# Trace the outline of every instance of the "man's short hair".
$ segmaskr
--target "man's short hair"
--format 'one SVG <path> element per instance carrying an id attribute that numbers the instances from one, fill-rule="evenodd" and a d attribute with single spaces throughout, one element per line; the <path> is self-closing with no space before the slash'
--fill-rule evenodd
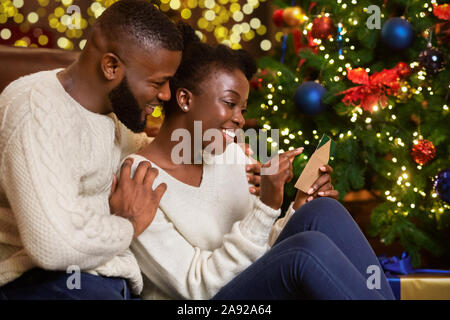
<path id="1" fill-rule="evenodd" d="M 105 10 L 97 20 L 95 24 L 110 43 L 115 43 L 120 46 L 121 45 L 130 46 L 129 40 L 134 41 L 137 46 L 143 48 L 148 48 L 152 46 L 161 47 L 171 51 L 183 51 L 183 40 L 179 32 L 174 23 L 172 23 L 168 17 L 157 9 L 154 4 L 143 0 L 122 0 L 115 3 Z"/>

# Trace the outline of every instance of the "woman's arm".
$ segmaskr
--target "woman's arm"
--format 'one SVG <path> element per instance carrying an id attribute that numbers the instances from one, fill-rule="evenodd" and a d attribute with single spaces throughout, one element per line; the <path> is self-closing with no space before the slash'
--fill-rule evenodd
<path id="1" fill-rule="evenodd" d="M 169 296 L 181 299 L 209 299 L 237 275 L 267 251 L 268 235 L 274 221 L 279 216 L 279 210 L 274 210 L 264 204 L 255 197 L 255 204 L 253 210 L 244 219 L 234 223 L 229 233 L 224 235 L 222 245 L 214 250 L 204 250 L 189 243 L 179 232 L 163 211 L 158 210 L 153 222 L 132 244 L 131 248 L 137 259 L 142 272 L 156 285 Z"/>

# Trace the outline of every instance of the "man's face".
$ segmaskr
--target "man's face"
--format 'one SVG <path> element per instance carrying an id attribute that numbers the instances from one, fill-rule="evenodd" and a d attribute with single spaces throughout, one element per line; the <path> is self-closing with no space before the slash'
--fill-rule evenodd
<path id="1" fill-rule="evenodd" d="M 162 48 L 155 47 L 151 52 L 142 50 L 138 50 L 130 57 L 125 57 L 125 75 L 120 84 L 109 93 L 109 97 L 112 109 L 122 123 L 131 130 L 136 133 L 144 131 L 146 124 L 146 116 L 152 113 L 155 106 L 163 104 L 161 102 L 170 100 L 170 93 L 169 80 L 175 73 L 181 61 L 181 51 L 172 51 Z"/>

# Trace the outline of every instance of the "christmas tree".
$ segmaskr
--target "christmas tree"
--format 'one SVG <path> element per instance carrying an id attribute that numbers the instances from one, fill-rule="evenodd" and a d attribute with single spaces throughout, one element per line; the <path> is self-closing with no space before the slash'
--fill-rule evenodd
<path id="1" fill-rule="evenodd" d="M 296 176 L 286 188 L 285 207 L 293 198 L 296 191 L 294 184 L 322 135 L 327 134 L 338 144 L 331 164 L 334 169 L 333 184 L 340 192 L 341 200 L 349 191 L 365 189 L 373 193 L 382 203 L 372 212 L 370 233 L 388 245 L 398 240 L 409 253 L 415 266 L 420 264 L 420 250 L 426 250 L 450 263 L 450 176 L 449 141 L 450 137 L 448 95 L 449 91 L 448 48 L 450 37 L 450 8 L 444 1 L 402 0 L 281 0 L 268 2 L 263 0 L 149 0 L 175 20 L 185 20 L 192 24 L 203 41 L 223 43 L 235 49 L 245 47 L 253 41 L 266 53 L 277 40 L 280 44 L 273 54 L 258 60 L 260 70 L 253 80 L 247 118 L 256 118 L 266 130 L 281 129 L 281 141 L 267 140 L 270 146 L 281 151 L 303 146 L 306 151 L 293 162 Z M 89 29 L 104 10 L 118 0 L 47 0 L 27 1 L 0 0 L 0 44 L 29 47 L 60 48 L 66 50 L 78 50 L 84 47 Z M 270 3 L 275 6 L 272 15 L 275 29 L 275 39 L 271 39 L 264 11 Z"/>
<path id="2" fill-rule="evenodd" d="M 371 214 L 370 236 L 378 236 L 386 246 L 398 240 L 410 255 L 414 267 L 420 264 L 420 251 L 425 250 L 449 262 L 450 253 L 450 157 L 450 140 L 448 96 L 450 75 L 448 69 L 450 7 L 437 1 L 407 0 L 373 1 L 355 0 L 336 0 L 296 1 L 272 1 L 277 6 L 273 13 L 273 21 L 279 30 L 276 35 L 281 44 L 272 56 L 258 59 L 259 72 L 251 82 L 252 89 L 248 117 L 255 117 L 266 130 L 280 129 L 279 143 L 268 137 L 268 144 L 281 152 L 304 145 L 306 151 L 294 161 L 294 170 L 297 175 L 286 188 L 286 204 L 292 200 L 296 191 L 294 184 L 322 135 L 327 133 L 337 144 L 335 156 L 331 163 L 334 169 L 333 181 L 342 198 L 351 190 L 368 189 L 382 202 Z"/>

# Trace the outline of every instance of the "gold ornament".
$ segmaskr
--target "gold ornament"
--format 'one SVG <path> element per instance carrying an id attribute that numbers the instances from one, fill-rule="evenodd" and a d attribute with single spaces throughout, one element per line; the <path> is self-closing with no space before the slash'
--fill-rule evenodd
<path id="1" fill-rule="evenodd" d="M 289 7 L 283 10 L 283 19 L 286 24 L 292 27 L 296 27 L 302 24 L 306 19 L 305 13 L 303 11 L 300 7 Z"/>

